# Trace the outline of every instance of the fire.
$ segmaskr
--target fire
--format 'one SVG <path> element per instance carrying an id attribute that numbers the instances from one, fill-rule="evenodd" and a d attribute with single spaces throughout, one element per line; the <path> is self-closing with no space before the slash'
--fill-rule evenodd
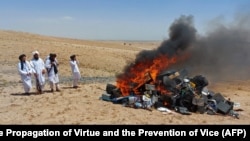
<path id="1" fill-rule="evenodd" d="M 121 91 L 122 95 L 125 96 L 129 95 L 131 91 L 134 91 L 136 95 L 141 93 L 137 90 L 146 83 L 155 83 L 156 81 L 157 75 L 158 75 L 163 71 L 170 67 L 172 65 L 183 59 L 183 57 L 179 57 L 175 56 L 171 57 L 171 58 L 166 55 L 159 55 L 159 56 L 152 60 L 146 59 L 142 60 L 142 61 L 132 65 L 126 74 L 123 75 L 117 79 L 117 86 Z M 159 87 L 156 89 L 161 89 L 163 92 L 163 88 Z"/>
<path id="2" fill-rule="evenodd" d="M 156 87 L 157 91 L 160 91 L 162 95 L 163 94 L 170 94 L 171 92 L 166 89 L 163 85 L 159 85 Z"/>

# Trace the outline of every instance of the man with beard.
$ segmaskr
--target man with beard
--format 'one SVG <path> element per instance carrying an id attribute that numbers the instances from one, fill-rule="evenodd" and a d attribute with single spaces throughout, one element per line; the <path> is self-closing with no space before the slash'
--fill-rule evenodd
<path id="1" fill-rule="evenodd" d="M 46 57 L 44 62 L 46 63 L 47 60 L 50 59 L 51 54 L 52 55 L 57 55 L 53 53 L 51 53 L 47 56 Z M 59 66 L 59 64 L 56 58 L 55 59 L 56 62 Z"/>
<path id="2" fill-rule="evenodd" d="M 44 89 L 45 83 L 45 72 L 46 74 L 45 64 L 43 60 L 43 58 L 42 60 L 39 56 L 39 52 L 38 51 L 34 51 L 33 53 L 32 51 L 33 57 L 33 59 L 31 61 L 31 66 L 33 70 L 34 75 L 36 80 L 36 88 L 38 92 L 38 93 L 42 94 Z"/>
<path id="3" fill-rule="evenodd" d="M 18 64 L 18 70 L 19 74 L 20 74 L 24 89 L 25 93 L 25 94 L 29 94 L 30 91 L 32 87 L 32 81 L 31 83 L 32 79 L 31 77 L 32 73 L 32 69 L 29 62 L 27 61 L 26 60 L 26 56 L 25 54 L 21 54 L 19 57 L 20 62 Z"/>
<path id="4" fill-rule="evenodd" d="M 47 59 L 46 60 L 45 65 L 47 70 L 49 82 L 50 84 L 51 92 L 55 91 L 54 90 L 54 86 L 55 84 L 56 91 L 60 91 L 59 87 L 59 83 L 58 68 L 58 63 L 56 59 L 56 54 L 50 54 L 50 57 Z"/>

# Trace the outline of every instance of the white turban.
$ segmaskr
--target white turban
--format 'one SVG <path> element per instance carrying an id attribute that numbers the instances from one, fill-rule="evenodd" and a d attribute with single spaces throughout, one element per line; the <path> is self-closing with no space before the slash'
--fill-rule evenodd
<path id="1" fill-rule="evenodd" d="M 37 54 L 39 55 L 39 52 L 37 51 L 35 51 L 31 53 L 34 55 Z"/>

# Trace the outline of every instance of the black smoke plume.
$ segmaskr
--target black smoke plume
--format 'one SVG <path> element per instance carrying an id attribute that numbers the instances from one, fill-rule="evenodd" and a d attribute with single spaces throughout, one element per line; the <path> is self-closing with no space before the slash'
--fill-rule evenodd
<path id="1" fill-rule="evenodd" d="M 173 24 L 170 26 L 169 31 L 170 31 L 169 35 L 169 39 L 164 41 L 157 49 L 153 50 L 145 50 L 138 53 L 134 62 L 130 63 L 124 68 L 123 73 L 118 75 L 117 77 L 119 78 L 126 77 L 130 77 L 130 70 L 137 64 L 142 63 L 147 61 L 147 64 L 146 64 L 140 69 L 144 69 L 151 66 L 152 64 L 154 59 L 160 55 L 166 55 L 169 57 L 173 57 L 171 56 L 176 55 L 181 52 L 187 49 L 195 40 L 196 29 L 193 26 L 193 17 L 191 16 L 181 16 L 179 19 L 175 20 Z M 152 62 L 148 64 L 148 60 L 152 60 Z M 144 66 L 147 65 L 148 65 L 149 66 Z"/>
<path id="2" fill-rule="evenodd" d="M 136 57 L 134 62 L 130 63 L 124 68 L 123 73 L 117 75 L 117 78 L 121 79 L 124 77 L 130 77 L 130 71 L 137 63 L 142 63 L 146 60 L 154 60 L 157 56 L 162 55 L 167 55 L 170 57 L 174 55 L 179 55 L 180 57 L 187 52 L 190 56 L 184 61 L 178 63 L 171 66 L 170 69 L 181 70 L 179 69 L 184 69 L 188 70 L 189 75 L 193 76 L 200 74 L 206 76 L 209 80 L 214 81 L 221 80 L 246 79 L 250 79 L 250 25 L 250 14 L 241 14 L 236 17 L 233 23 L 229 24 L 225 24 L 218 22 L 220 20 L 214 20 L 214 22 L 210 23 L 207 34 L 202 36 L 198 34 L 196 30 L 193 25 L 193 16 L 182 16 L 178 19 L 175 20 L 169 29 L 169 39 L 163 41 L 161 45 L 157 49 L 153 50 L 149 50 L 141 51 Z M 151 64 L 147 64 L 149 68 Z"/>

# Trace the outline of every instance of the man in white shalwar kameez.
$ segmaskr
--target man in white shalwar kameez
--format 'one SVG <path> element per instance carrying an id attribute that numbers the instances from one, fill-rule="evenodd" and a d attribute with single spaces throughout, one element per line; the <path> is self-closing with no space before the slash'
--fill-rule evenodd
<path id="1" fill-rule="evenodd" d="M 78 85 L 79 79 L 80 81 L 81 76 L 78 65 L 79 63 L 76 58 L 76 55 L 71 55 L 70 57 L 71 61 L 70 59 L 70 64 L 72 72 L 73 82 L 73 88 L 78 88 L 79 86 Z"/>
<path id="2" fill-rule="evenodd" d="M 34 75 L 36 80 L 37 91 L 41 94 L 43 93 L 45 84 L 45 72 L 46 74 L 45 64 L 43 60 L 43 58 L 42 60 L 39 56 L 39 52 L 38 51 L 34 51 L 33 53 L 32 51 L 33 57 L 33 59 L 29 62 L 31 62 L 31 66 L 33 70 Z"/>
<path id="3" fill-rule="evenodd" d="M 52 93 L 54 90 L 54 85 L 56 89 L 56 91 L 60 91 L 59 87 L 59 83 L 58 68 L 58 63 L 56 59 L 56 54 L 50 54 L 50 57 L 47 59 L 46 60 L 45 64 L 47 71 L 49 81 L 51 90 Z"/>
<path id="4" fill-rule="evenodd" d="M 18 71 L 21 77 L 22 82 L 25 93 L 25 94 L 29 94 L 30 91 L 32 87 L 32 69 L 29 62 L 27 61 L 26 60 L 26 55 L 24 54 L 20 55 L 19 58 L 20 62 L 18 64 Z"/>

